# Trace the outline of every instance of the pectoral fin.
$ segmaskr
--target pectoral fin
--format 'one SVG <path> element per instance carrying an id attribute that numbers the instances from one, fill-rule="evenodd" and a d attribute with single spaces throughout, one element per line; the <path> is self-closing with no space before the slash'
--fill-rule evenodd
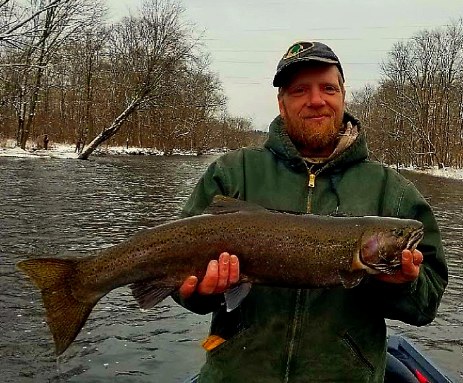
<path id="1" fill-rule="evenodd" d="M 357 270 L 351 271 L 339 270 L 339 274 L 342 284 L 345 288 L 352 288 L 358 285 L 362 280 L 365 275 L 365 270 Z"/>
<path id="2" fill-rule="evenodd" d="M 134 297 L 137 301 L 139 305 L 142 309 L 149 309 L 153 307 L 159 303 L 171 294 L 175 289 L 174 287 L 160 287 L 153 284 L 155 283 L 146 282 L 141 283 L 137 283 L 130 285 L 131 290 Z"/>
<path id="3" fill-rule="evenodd" d="M 227 310 L 227 312 L 230 312 L 237 308 L 249 293 L 251 289 L 252 285 L 250 282 L 244 282 L 228 290 L 224 293 Z"/>

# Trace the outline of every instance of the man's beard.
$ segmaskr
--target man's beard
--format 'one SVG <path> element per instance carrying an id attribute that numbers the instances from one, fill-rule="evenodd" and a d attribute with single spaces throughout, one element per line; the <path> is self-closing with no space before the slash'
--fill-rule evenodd
<path id="1" fill-rule="evenodd" d="M 317 113 L 317 115 L 323 114 L 332 116 L 330 118 L 326 118 L 319 122 L 309 120 L 298 116 L 294 118 L 289 117 L 288 112 L 284 121 L 286 130 L 291 140 L 301 154 L 305 156 L 324 157 L 328 157 L 335 148 L 339 134 L 342 122 L 336 120 L 334 113 L 330 112 Z"/>

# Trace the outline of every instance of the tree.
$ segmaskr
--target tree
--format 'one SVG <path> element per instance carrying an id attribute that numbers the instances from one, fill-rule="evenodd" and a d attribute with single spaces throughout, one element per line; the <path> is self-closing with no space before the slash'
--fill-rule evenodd
<path id="1" fill-rule="evenodd" d="M 54 0 L 44 4 L 40 4 L 32 13 L 28 13 L 27 8 L 19 6 L 14 0 L 0 0 L 0 43 L 16 47 L 20 47 L 25 42 L 24 37 L 34 37 L 37 33 L 35 19 L 45 12 L 58 6 L 61 0 Z"/>
<path id="2" fill-rule="evenodd" d="M 28 146 L 37 146 L 39 137 L 47 133 L 52 142 L 79 143 L 79 150 L 89 137 L 92 141 L 80 154 L 80 158 L 85 159 L 103 142 L 119 145 L 132 145 L 162 149 L 166 155 L 177 149 L 194 151 L 200 153 L 217 145 L 222 145 L 225 130 L 220 113 L 226 113 L 226 101 L 218 76 L 210 70 L 208 57 L 201 44 L 201 34 L 194 38 L 195 32 L 182 18 L 183 8 L 173 0 L 146 1 L 139 12 L 110 26 L 104 25 L 100 17 L 85 19 L 83 11 L 74 18 L 68 17 L 73 11 L 65 14 L 60 6 L 89 4 L 83 1 L 41 2 L 32 2 L 40 9 L 46 4 L 54 4 L 53 11 L 33 12 L 31 7 L 22 9 L 35 17 L 31 20 L 41 25 L 36 35 L 17 36 L 17 44 L 0 44 L 0 106 L 1 110 L 0 127 L 7 137 L 17 136 L 18 143 L 24 146 L 29 136 Z M 247 139 L 248 133 L 239 131 L 240 124 L 225 123 L 232 142 Z M 62 14 L 61 23 L 55 24 L 58 10 Z M 48 24 L 44 24 L 38 15 L 48 18 Z M 72 26 L 89 19 L 78 28 Z M 125 135 L 117 134 L 123 126 Z"/>
<path id="3" fill-rule="evenodd" d="M 33 123 L 37 110 L 37 105 L 43 92 L 42 81 L 48 65 L 61 46 L 76 35 L 78 31 L 82 30 L 91 25 L 102 16 L 102 8 L 101 4 L 92 0 L 31 0 L 28 7 L 23 8 L 22 20 L 18 18 L 7 31 L 3 33 L 3 42 L 7 42 L 9 46 L 6 52 L 17 60 L 15 66 L 15 87 L 16 93 L 13 98 L 13 103 L 17 118 L 17 143 L 21 148 L 25 149 L 27 141 L 32 132 Z M 22 33 L 14 34 L 22 29 Z"/>
<path id="4" fill-rule="evenodd" d="M 176 81 L 176 73 L 192 53 L 195 43 L 189 36 L 187 27 L 182 24 L 181 17 L 183 10 L 179 4 L 166 0 L 149 0 L 144 3 L 139 17 L 133 16 L 128 17 L 114 27 L 111 34 L 110 54 L 111 64 L 111 73 L 116 76 L 121 90 L 124 90 L 124 94 L 115 94 L 125 106 L 111 124 L 97 135 L 78 157 L 86 160 L 92 152 L 101 144 L 116 134 L 120 129 L 123 123 L 143 104 L 154 103 L 161 98 L 162 94 L 168 92 L 171 83 Z"/>
<path id="5" fill-rule="evenodd" d="M 426 29 L 412 37 L 409 41 L 395 43 L 382 66 L 383 77 L 379 85 L 372 94 L 358 93 L 349 107 L 360 113 L 367 111 L 371 131 L 369 145 L 377 155 L 391 163 L 406 165 L 431 166 L 461 166 L 463 153 L 462 138 L 462 100 L 461 91 L 463 87 L 463 21 L 461 19 L 443 28 L 430 31 Z"/>

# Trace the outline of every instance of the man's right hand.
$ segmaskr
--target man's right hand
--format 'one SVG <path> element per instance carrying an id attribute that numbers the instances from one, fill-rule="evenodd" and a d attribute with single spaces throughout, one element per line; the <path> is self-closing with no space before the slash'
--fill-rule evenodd
<path id="1" fill-rule="evenodd" d="M 239 281 L 239 261 L 237 256 L 225 252 L 220 254 L 219 260 L 213 260 L 209 262 L 205 275 L 202 281 L 198 285 L 198 278 L 195 276 L 191 276 L 187 278 L 179 289 L 179 293 L 182 299 L 186 299 L 194 293 L 195 291 L 201 295 L 205 295 L 222 293 L 228 289 Z"/>

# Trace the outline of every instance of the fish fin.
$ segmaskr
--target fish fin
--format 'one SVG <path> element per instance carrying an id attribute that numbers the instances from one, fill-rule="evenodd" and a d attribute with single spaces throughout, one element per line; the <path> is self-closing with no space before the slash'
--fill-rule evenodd
<path id="1" fill-rule="evenodd" d="M 228 290 L 224 293 L 227 312 L 230 312 L 237 308 L 249 293 L 251 289 L 252 285 L 249 281 L 238 285 Z"/>
<path id="2" fill-rule="evenodd" d="M 365 270 L 357 270 L 351 271 L 339 270 L 338 272 L 343 286 L 346 288 L 352 288 L 356 286 L 361 282 L 365 275 Z"/>
<path id="3" fill-rule="evenodd" d="M 56 354 L 60 355 L 66 350 L 76 337 L 84 325 L 93 308 L 102 295 L 98 295 L 93 296 L 86 302 L 79 301 L 73 294 L 72 288 L 77 260 L 67 259 L 39 258 L 18 262 L 17 267 L 28 275 L 41 291 L 43 302 L 46 312 L 48 325 L 54 339 Z"/>
<path id="4" fill-rule="evenodd" d="M 133 296 L 137 301 L 139 305 L 142 309 L 149 309 L 153 307 L 159 303 L 175 291 L 175 287 L 159 287 L 159 285 L 155 285 L 155 281 L 142 282 L 136 283 L 129 286 L 131 288 Z"/>
<path id="5" fill-rule="evenodd" d="M 212 214 L 216 215 L 221 214 L 234 213 L 240 211 L 268 211 L 268 210 L 257 204 L 250 202 L 244 201 L 229 197 L 221 195 L 215 195 L 210 205 L 205 209 L 204 214 Z"/>

